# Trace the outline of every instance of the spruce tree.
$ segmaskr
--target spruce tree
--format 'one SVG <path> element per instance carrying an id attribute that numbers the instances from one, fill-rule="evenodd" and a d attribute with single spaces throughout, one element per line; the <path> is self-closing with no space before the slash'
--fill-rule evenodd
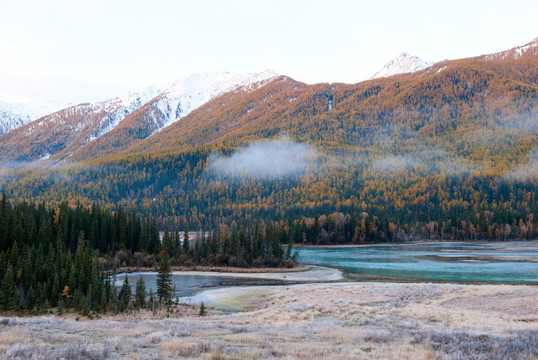
<path id="1" fill-rule="evenodd" d="M 163 238 L 163 246 L 166 238 L 166 242 L 168 245 L 166 249 L 167 252 L 169 256 L 173 253 L 171 246 L 170 239 L 170 233 L 166 224 L 165 227 Z"/>
<path id="2" fill-rule="evenodd" d="M 149 299 L 148 308 L 150 308 L 155 316 L 156 313 L 157 311 L 156 301 L 155 303 L 154 294 L 153 292 L 150 288 Z"/>
<path id="3" fill-rule="evenodd" d="M 287 247 L 286 252 L 285 258 L 287 259 L 291 259 L 292 257 L 293 246 L 293 242 L 290 240 Z"/>
<path id="4" fill-rule="evenodd" d="M 181 249 L 180 236 L 178 231 L 176 230 L 173 234 L 173 250 L 174 248 L 173 256 L 176 261 L 181 253 Z"/>
<path id="5" fill-rule="evenodd" d="M 35 302 L 35 297 L 36 297 L 34 288 L 31 285 L 27 293 L 26 300 L 26 307 L 28 311 L 30 311 L 34 308 Z"/>
<path id="6" fill-rule="evenodd" d="M 118 303 L 119 311 L 125 311 L 128 307 L 130 301 L 131 295 L 131 288 L 128 281 L 128 277 L 126 273 L 124 284 L 123 282 L 123 284 L 118 295 Z"/>
<path id="7" fill-rule="evenodd" d="M 145 283 L 141 275 L 138 280 L 136 285 L 135 298 L 135 306 L 138 308 L 144 308 L 146 304 L 146 294 Z"/>
<path id="8" fill-rule="evenodd" d="M 185 225 L 184 233 L 183 248 L 183 254 L 188 255 L 189 253 L 190 246 L 189 241 L 189 235 L 188 222 L 186 222 Z"/>
<path id="9" fill-rule="evenodd" d="M 160 255 L 160 259 L 161 261 L 156 282 L 157 290 L 157 294 L 159 299 L 159 303 L 162 304 L 163 299 L 166 301 L 170 296 L 172 291 L 172 287 L 171 272 L 170 268 L 168 251 L 169 245 L 169 240 L 167 235 L 163 239 L 162 249 Z"/>
<path id="10" fill-rule="evenodd" d="M 7 270 L 3 280 L 1 284 L 1 291 L 0 304 L 3 310 L 12 310 L 15 305 L 15 291 L 16 287 L 14 270 L 12 265 L 10 264 Z"/>
<path id="11" fill-rule="evenodd" d="M 58 315 L 62 315 L 64 311 L 64 306 L 62 298 L 60 298 L 58 302 L 57 311 L 58 311 Z"/>

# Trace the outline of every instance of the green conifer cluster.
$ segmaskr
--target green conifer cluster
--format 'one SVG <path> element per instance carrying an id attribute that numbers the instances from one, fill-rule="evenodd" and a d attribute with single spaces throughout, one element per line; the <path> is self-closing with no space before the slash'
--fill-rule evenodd
<path id="1" fill-rule="evenodd" d="M 271 225 L 265 225 L 263 232 L 257 224 L 252 230 L 246 227 L 231 226 L 231 230 L 223 224 L 210 235 L 201 231 L 198 240 L 188 241 L 188 230 L 185 226 L 186 237 L 182 240 L 179 231 L 169 232 L 167 227 L 161 243 L 154 218 L 141 218 L 135 209 L 126 210 L 121 207 L 113 212 L 95 205 L 85 208 L 80 205 L 71 207 L 64 203 L 57 207 L 49 207 L 25 202 L 11 203 L 4 194 L 0 202 L 0 310 L 33 313 L 43 313 L 57 307 L 58 314 L 71 309 L 90 316 L 94 312 L 118 312 L 149 307 L 155 311 L 157 304 L 170 301 L 173 291 L 170 272 L 172 265 L 269 266 L 283 266 L 285 258 L 276 228 Z M 146 301 L 146 287 L 142 278 L 138 279 L 134 300 L 127 276 L 119 291 L 113 285 L 113 272 L 125 266 L 153 268 L 158 266 L 157 293 L 150 293 L 150 301 Z"/>

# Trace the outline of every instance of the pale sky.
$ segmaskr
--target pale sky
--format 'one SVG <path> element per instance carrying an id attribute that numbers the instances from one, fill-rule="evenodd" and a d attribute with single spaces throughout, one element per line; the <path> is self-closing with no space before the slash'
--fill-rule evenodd
<path id="1" fill-rule="evenodd" d="M 75 102 L 102 100 L 130 90 L 174 80 L 195 73 L 226 71 L 238 73 L 259 72 L 268 69 L 306 83 L 329 82 L 355 83 L 367 79 L 394 57 L 403 52 L 433 61 L 473 56 L 505 50 L 531 41 L 538 36 L 538 0 L 397 1 L 393 0 L 352 1 L 338 0 L 316 1 L 281 0 L 209 1 L 68 0 L 28 1 L 0 0 L 0 100 L 11 102 L 40 101 Z"/>

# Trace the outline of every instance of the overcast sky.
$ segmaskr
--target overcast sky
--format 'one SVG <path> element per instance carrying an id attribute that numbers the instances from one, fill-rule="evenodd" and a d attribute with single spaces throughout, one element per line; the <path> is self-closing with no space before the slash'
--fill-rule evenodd
<path id="1" fill-rule="evenodd" d="M 307 83 L 326 82 L 357 82 L 368 78 L 394 57 L 404 51 L 427 60 L 455 59 L 500 51 L 529 42 L 538 36 L 538 0 L 394 1 L 313 0 L 223 1 L 164 1 L 106 0 L 26 1 L 0 0 L 0 100 L 12 102 L 39 101 L 82 102 L 108 98 L 132 89 L 174 80 L 191 74 L 216 71 L 245 72 L 258 72 L 269 69 Z"/>

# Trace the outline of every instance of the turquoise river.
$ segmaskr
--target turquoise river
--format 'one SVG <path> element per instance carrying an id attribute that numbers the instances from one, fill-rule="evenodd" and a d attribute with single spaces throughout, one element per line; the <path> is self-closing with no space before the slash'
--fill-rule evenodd
<path id="1" fill-rule="evenodd" d="M 538 284 L 538 240 L 529 242 L 440 242 L 349 247 L 305 247 L 300 250 L 298 261 L 309 264 L 321 265 L 340 268 L 346 271 L 356 279 L 372 279 L 396 281 L 444 281 L 461 283 L 480 282 L 503 283 L 519 283 Z"/>

